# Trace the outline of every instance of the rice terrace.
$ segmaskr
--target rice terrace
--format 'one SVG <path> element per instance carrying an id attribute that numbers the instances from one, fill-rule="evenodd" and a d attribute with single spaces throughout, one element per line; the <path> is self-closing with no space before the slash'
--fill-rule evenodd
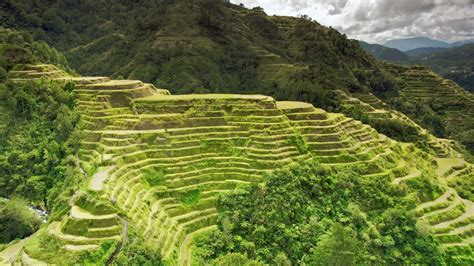
<path id="1" fill-rule="evenodd" d="M 317 22 L 318 17 L 269 15 L 265 11 L 274 7 L 245 7 L 249 1 L 197 0 L 126 1 L 3 1 L 0 6 L 0 265 L 415 265 L 474 265 L 474 96 L 469 88 L 470 70 L 463 58 L 473 58 L 469 41 L 445 43 L 430 39 L 400 39 L 383 45 L 362 43 Z M 403 48 L 413 46 L 429 60 L 424 61 Z M 335 16 L 343 16 L 345 8 L 363 4 L 357 0 L 348 2 Z M 287 11 L 297 7 L 288 2 Z"/>

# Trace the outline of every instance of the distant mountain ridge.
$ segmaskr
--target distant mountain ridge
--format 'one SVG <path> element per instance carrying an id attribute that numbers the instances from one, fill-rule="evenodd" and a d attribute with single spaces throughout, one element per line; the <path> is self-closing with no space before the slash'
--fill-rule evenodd
<path id="1" fill-rule="evenodd" d="M 419 48 L 426 47 L 442 47 L 447 48 L 451 46 L 449 43 L 424 37 L 413 37 L 415 38 L 397 39 L 391 40 L 384 43 L 384 46 L 397 49 L 401 51 L 407 51 Z"/>
<path id="2" fill-rule="evenodd" d="M 474 92 L 474 39 L 460 41 L 450 44 L 450 47 L 422 47 L 409 50 L 403 52 L 397 49 L 388 47 L 378 44 L 371 44 L 359 41 L 360 46 L 367 52 L 371 54 L 378 59 L 406 65 L 425 65 L 445 78 L 453 80 L 461 86 L 467 91 Z"/>
<path id="3" fill-rule="evenodd" d="M 360 46 L 366 51 L 372 54 L 377 58 L 381 60 L 392 61 L 399 61 L 408 60 L 409 56 L 406 54 L 397 49 L 391 48 L 378 44 L 371 44 L 366 42 L 360 41 L 359 42 Z"/>
<path id="4" fill-rule="evenodd" d="M 450 48 L 438 47 L 421 47 L 423 48 L 418 48 L 410 50 L 405 52 L 405 54 L 411 57 L 416 57 L 430 54 L 442 51 Z"/>
<path id="5" fill-rule="evenodd" d="M 435 48 L 451 48 L 460 46 L 474 42 L 474 39 L 457 41 L 458 42 L 450 43 L 425 37 L 414 37 L 412 38 L 395 39 L 385 42 L 383 45 L 387 47 L 397 49 L 404 52 L 420 48 L 428 48 L 426 47 Z"/>

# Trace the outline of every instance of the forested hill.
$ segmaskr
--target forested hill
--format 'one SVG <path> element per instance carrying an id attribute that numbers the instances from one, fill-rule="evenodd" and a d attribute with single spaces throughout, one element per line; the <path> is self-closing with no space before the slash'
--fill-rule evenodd
<path id="1" fill-rule="evenodd" d="M 324 27 L 307 18 L 267 16 L 262 9 L 255 8 L 251 10 L 223 1 L 208 0 L 142 1 L 28 1 L 6 0 L 1 3 L 2 20 L 1 24 L 6 27 L 14 27 L 31 31 L 36 39 L 43 40 L 64 52 L 73 68 L 83 75 L 104 75 L 144 80 L 178 92 L 203 91 L 230 91 L 237 92 L 266 90 L 273 95 L 279 90 L 282 97 L 305 94 L 309 101 L 313 91 L 323 88 L 336 89 L 389 86 L 389 81 L 382 72 L 377 62 L 363 52 L 356 41 L 351 41 L 335 30 Z M 312 81 L 306 85 L 294 86 L 288 85 L 303 80 Z M 293 91 L 294 87 L 301 87 L 300 91 Z"/>

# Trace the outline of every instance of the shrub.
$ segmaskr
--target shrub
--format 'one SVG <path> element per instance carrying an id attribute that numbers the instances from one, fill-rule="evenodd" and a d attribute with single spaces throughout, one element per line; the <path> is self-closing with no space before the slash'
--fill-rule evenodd
<path id="1" fill-rule="evenodd" d="M 41 224 L 41 220 L 33 211 L 29 209 L 27 204 L 24 200 L 17 198 L 0 203 L 0 243 L 7 243 L 15 239 L 20 238 L 24 238 L 30 235 L 36 231 Z"/>

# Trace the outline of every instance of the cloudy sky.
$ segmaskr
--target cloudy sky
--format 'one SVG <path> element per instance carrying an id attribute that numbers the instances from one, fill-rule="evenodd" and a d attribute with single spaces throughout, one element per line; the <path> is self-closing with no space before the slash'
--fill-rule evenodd
<path id="1" fill-rule="evenodd" d="M 452 42 L 458 40 L 474 38 L 474 0 L 230 0 L 238 4 L 242 3 L 247 7 L 262 6 L 268 15 L 288 15 L 295 16 L 308 15 L 323 25 L 331 26 L 353 38 L 376 43 L 382 43 L 393 38 L 423 36 Z"/>

